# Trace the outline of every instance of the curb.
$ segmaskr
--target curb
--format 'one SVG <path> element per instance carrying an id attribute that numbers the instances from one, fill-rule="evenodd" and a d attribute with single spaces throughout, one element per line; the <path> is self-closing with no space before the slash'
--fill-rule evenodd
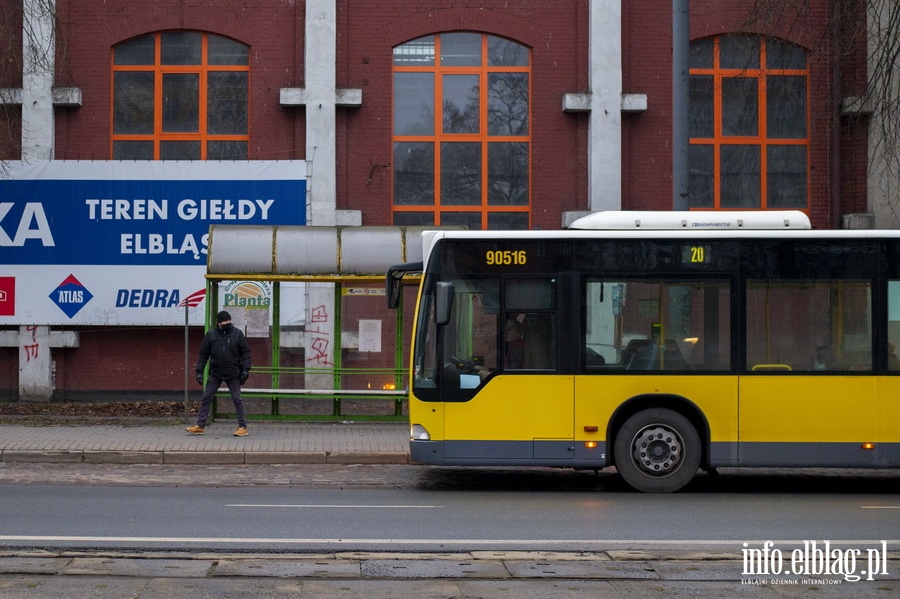
<path id="1" fill-rule="evenodd" d="M 357 452 L 288 452 L 266 451 L 249 452 L 241 451 L 175 451 L 65 450 L 58 451 L 18 450 L 5 450 L 0 453 L 0 462 L 39 463 L 131 464 L 212 465 L 236 465 L 243 464 L 266 465 L 289 464 L 339 464 L 343 465 L 360 464 L 410 464 L 409 454 L 405 452 L 381 452 L 377 453 Z"/>

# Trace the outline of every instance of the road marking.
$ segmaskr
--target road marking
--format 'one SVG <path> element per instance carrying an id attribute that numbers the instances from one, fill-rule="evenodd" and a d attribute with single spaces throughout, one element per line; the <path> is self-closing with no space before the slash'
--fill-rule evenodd
<path id="1" fill-rule="evenodd" d="M 607 540 L 589 539 L 394 539 L 336 538 L 275 538 L 265 537 L 259 538 L 237 537 L 147 537 L 101 536 L 18 535 L 0 535 L 0 541 L 21 542 L 83 542 L 198 543 L 259 544 L 309 544 L 334 545 L 359 544 L 382 545 L 425 545 L 432 544 L 455 545 L 503 545 L 510 546 L 533 545 L 582 545 L 599 546 L 620 545 L 645 547 L 650 546 L 677 546 L 730 545 L 736 547 L 742 547 L 744 543 L 761 544 L 767 541 L 779 544 L 794 544 L 803 546 L 804 540 L 777 540 L 773 539 L 761 540 L 632 540 L 612 539 Z M 862 545 L 873 542 L 872 538 L 862 540 L 830 540 L 830 545 Z M 892 545 L 900 544 L 900 540 L 884 540 Z"/>
<path id="2" fill-rule="evenodd" d="M 425 505 L 365 505 L 343 504 L 226 504 L 226 507 L 276 508 L 317 508 L 342 509 L 346 508 L 359 509 L 443 509 L 445 506 Z"/>
<path id="3" fill-rule="evenodd" d="M 891 505 L 882 506 L 876 505 L 863 505 L 865 506 L 860 506 L 861 509 L 900 509 L 900 505 L 895 505 L 897 506 Z"/>

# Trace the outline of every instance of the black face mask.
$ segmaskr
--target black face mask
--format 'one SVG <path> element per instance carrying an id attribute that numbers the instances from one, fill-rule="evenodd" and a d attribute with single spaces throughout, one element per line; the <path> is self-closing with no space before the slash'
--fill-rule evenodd
<path id="1" fill-rule="evenodd" d="M 233 323 L 230 323 L 221 325 L 220 326 L 221 329 L 226 332 L 231 331 L 234 327 Z"/>

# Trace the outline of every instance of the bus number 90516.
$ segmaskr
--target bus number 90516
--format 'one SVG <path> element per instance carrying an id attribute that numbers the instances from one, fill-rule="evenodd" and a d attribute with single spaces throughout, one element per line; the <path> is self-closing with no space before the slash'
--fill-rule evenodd
<path id="1" fill-rule="evenodd" d="M 487 251 L 485 258 L 487 265 L 524 265 L 527 259 L 525 250 L 510 251 L 510 250 L 501 251 L 500 249 L 495 251 Z"/>

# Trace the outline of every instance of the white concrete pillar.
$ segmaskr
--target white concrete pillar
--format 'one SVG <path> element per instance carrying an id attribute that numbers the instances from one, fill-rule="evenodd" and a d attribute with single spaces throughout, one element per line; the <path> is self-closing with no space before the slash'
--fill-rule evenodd
<path id="1" fill-rule="evenodd" d="M 334 311 L 335 285 L 328 283 L 307 283 L 307 319 L 304 342 L 305 352 L 305 368 L 310 369 L 326 369 L 321 373 L 307 373 L 305 377 L 305 385 L 307 389 L 334 389 L 333 370 L 335 366 L 334 348 L 337 334 L 335 330 L 336 315 Z"/>
<path id="2" fill-rule="evenodd" d="M 336 224 L 336 152 L 335 121 L 337 96 L 336 91 L 336 9 L 335 0 L 306 0 L 306 17 L 304 50 L 306 118 L 307 202 L 307 224 L 318 226 L 332 226 Z"/>
<path id="3" fill-rule="evenodd" d="M 589 5 L 589 83 L 591 91 L 591 101 L 588 149 L 589 211 L 620 210 L 622 206 L 622 144 L 621 121 L 622 97 L 622 19 L 621 0 L 590 0 Z"/>
<path id="4" fill-rule="evenodd" d="M 54 155 L 54 126 L 53 90 L 55 67 L 55 0 L 23 0 L 23 65 L 21 99 L 22 122 L 21 145 L 23 162 L 51 160 Z M 17 335 L 16 344 L 19 348 L 19 399 L 30 401 L 50 401 L 53 389 L 53 366 L 51 352 L 51 338 L 48 325 L 22 325 Z"/>
<path id="5" fill-rule="evenodd" d="M 18 347 L 19 381 L 19 399 L 25 401 L 49 401 L 53 392 L 53 371 L 52 348 L 78 348 L 79 338 L 77 332 L 51 332 L 47 325 L 26 325 L 20 327 L 18 332 L 10 331 L 0 332 L 0 347 Z"/>
<path id="6" fill-rule="evenodd" d="M 22 160 L 27 161 L 49 160 L 54 157 L 54 123 L 53 90 L 55 67 L 55 0 L 23 0 L 23 68 L 21 101 L 22 119 Z"/>
<path id="7" fill-rule="evenodd" d="M 305 42 L 304 46 L 306 127 L 307 191 L 307 224 L 315 226 L 332 226 L 336 224 L 336 142 L 335 133 L 337 96 L 336 89 L 336 0 L 306 0 Z M 304 345 L 307 368 L 334 368 L 335 323 L 334 304 L 335 285 L 331 284 L 307 284 L 307 318 Z M 332 374 L 308 374 L 305 378 L 305 387 L 312 389 L 330 389 L 334 387 Z"/>

